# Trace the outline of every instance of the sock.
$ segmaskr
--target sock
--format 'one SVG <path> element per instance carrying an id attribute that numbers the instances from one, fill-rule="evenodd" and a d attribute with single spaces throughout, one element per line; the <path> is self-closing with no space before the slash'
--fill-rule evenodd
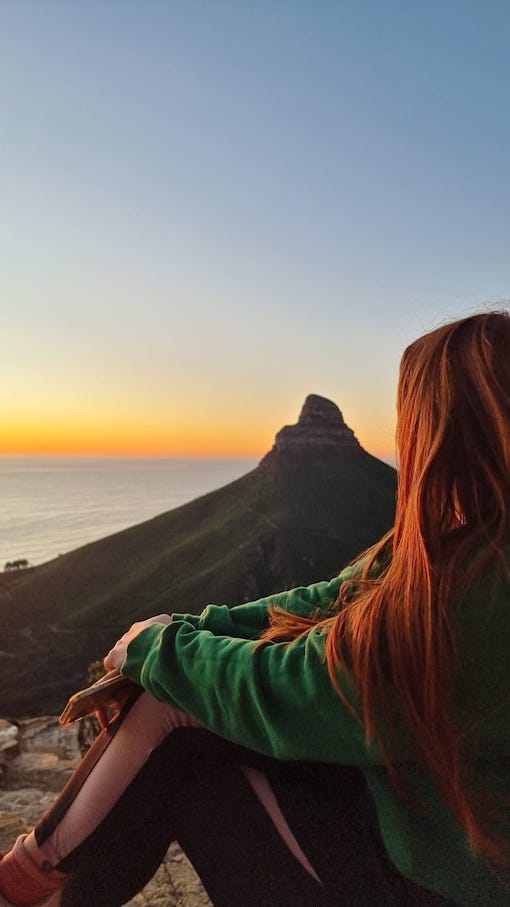
<path id="1" fill-rule="evenodd" d="M 66 876 L 50 867 L 44 869 L 37 866 L 26 852 L 23 842 L 26 835 L 17 838 L 12 850 L 0 859 L 0 892 L 17 907 L 27 907 L 35 904 L 43 898 L 61 887 Z"/>

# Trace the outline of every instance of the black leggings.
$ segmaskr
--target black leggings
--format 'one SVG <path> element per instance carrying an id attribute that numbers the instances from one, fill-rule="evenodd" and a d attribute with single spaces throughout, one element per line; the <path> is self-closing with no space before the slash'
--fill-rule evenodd
<path id="1" fill-rule="evenodd" d="M 446 900 L 403 879 L 385 855 L 371 798 L 361 772 L 356 768 L 305 762 L 282 762 L 263 757 L 217 737 L 171 707 L 158 704 L 144 693 L 114 726 L 100 736 L 52 808 L 35 827 L 37 845 L 53 857 L 49 862 L 69 875 L 63 889 L 62 907 L 120 907 L 141 890 L 154 874 L 172 841 L 177 840 L 197 871 L 215 907 L 446 907 Z M 104 791 L 106 807 L 98 811 L 89 798 L 102 795 L 98 779 L 109 759 L 113 785 L 125 770 L 126 727 L 137 718 L 137 747 L 146 730 L 142 717 L 145 704 L 152 710 L 167 709 L 171 722 L 120 793 Z M 292 852 L 249 778 L 252 770 L 269 781 L 270 788 L 299 848 L 320 882 Z M 92 805 L 91 816 L 84 816 Z"/>

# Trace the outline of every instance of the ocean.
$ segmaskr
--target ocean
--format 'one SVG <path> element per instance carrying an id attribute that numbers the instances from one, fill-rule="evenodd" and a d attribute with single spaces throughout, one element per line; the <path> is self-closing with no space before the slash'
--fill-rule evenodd
<path id="1" fill-rule="evenodd" d="M 32 565 L 40 564 L 89 542 L 99 539 L 176 507 L 242 476 L 257 465 L 258 460 L 242 458 L 164 458 L 18 457 L 2 456 L 0 462 L 0 571 L 8 561 L 24 558 Z"/>

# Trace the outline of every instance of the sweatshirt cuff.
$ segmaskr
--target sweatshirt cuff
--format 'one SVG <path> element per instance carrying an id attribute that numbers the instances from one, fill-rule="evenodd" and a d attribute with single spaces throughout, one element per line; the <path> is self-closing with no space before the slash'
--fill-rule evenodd
<path id="1" fill-rule="evenodd" d="M 172 623 L 176 621 L 184 621 L 192 626 L 196 629 L 202 629 L 201 624 L 204 612 L 201 614 L 177 613 L 172 613 Z"/>
<path id="2" fill-rule="evenodd" d="M 159 646 L 159 638 L 163 629 L 169 625 L 157 623 L 150 626 L 141 631 L 128 645 L 126 658 L 121 669 L 121 673 L 135 682 L 140 685 L 145 686 L 143 682 L 144 667 L 150 653 L 156 652 Z"/>

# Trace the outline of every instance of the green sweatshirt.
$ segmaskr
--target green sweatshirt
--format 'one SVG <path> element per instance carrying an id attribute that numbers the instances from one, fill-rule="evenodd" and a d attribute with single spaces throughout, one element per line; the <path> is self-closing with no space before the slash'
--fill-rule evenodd
<path id="1" fill-rule="evenodd" d="M 395 761 L 406 762 L 406 769 L 429 808 L 418 813 L 404 804 L 390 784 L 378 746 L 367 746 L 363 731 L 332 687 L 325 662 L 325 636 L 318 628 L 290 644 L 272 643 L 256 648 L 256 641 L 268 622 L 268 607 L 277 604 L 290 612 L 306 616 L 318 608 L 325 609 L 335 602 L 341 584 L 357 569 L 351 566 L 330 582 L 322 582 L 235 607 L 208 605 L 201 615 L 175 614 L 170 625 L 155 624 L 143 630 L 130 644 L 122 672 L 159 699 L 187 711 L 212 732 L 255 751 L 281 760 L 311 760 L 360 766 L 374 797 L 383 838 L 390 858 L 404 876 L 468 907 L 507 907 L 510 903 L 510 875 L 502 883 L 471 855 L 465 834 L 445 807 L 424 766 L 414 758 L 405 738 Z M 458 634 L 462 668 L 456 691 L 456 707 L 462 731 L 480 733 L 475 759 L 476 778 L 503 802 L 510 776 L 510 710 L 506 707 L 510 694 L 510 584 L 499 582 L 493 596 L 493 575 L 489 572 L 468 591 L 458 611 Z M 356 691 L 347 676 L 340 676 L 341 685 L 350 702 L 357 704 Z"/>

